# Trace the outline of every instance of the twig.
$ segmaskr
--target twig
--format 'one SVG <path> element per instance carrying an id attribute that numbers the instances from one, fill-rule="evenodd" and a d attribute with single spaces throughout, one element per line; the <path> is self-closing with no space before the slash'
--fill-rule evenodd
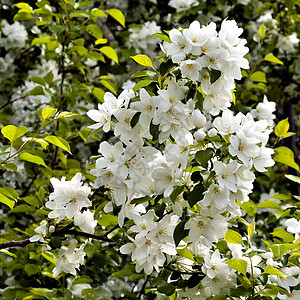
<path id="1" fill-rule="evenodd" d="M 148 274 L 147 277 L 144 282 L 140 291 L 138 299 L 142 299 L 142 295 L 146 294 L 145 293 L 145 289 L 148 282 L 150 276 Z"/>
<path id="2" fill-rule="evenodd" d="M 111 229 L 104 234 L 104 236 L 107 236 L 112 232 L 120 226 L 118 224 L 116 225 Z"/>
<path id="3" fill-rule="evenodd" d="M 12 100 L 8 100 L 6 103 L 1 106 L 0 105 L 0 110 L 16 101 L 23 99 L 25 99 L 25 96 L 23 96 Z"/>
<path id="4" fill-rule="evenodd" d="M 19 246 L 20 247 L 24 247 L 28 244 L 30 243 L 30 239 L 24 239 L 26 240 L 16 241 L 15 240 L 7 242 L 0 244 L 0 249 L 3 249 L 13 247 Z"/>
<path id="5" fill-rule="evenodd" d="M 21 197 L 27 196 L 26 195 L 29 191 L 31 187 L 36 179 L 40 172 L 39 170 L 37 173 L 36 172 L 33 178 L 26 189 L 21 195 Z"/>
<path id="6" fill-rule="evenodd" d="M 62 73 L 60 87 L 60 101 L 58 109 L 58 111 L 61 111 L 63 103 L 64 91 L 63 87 L 65 78 L 65 64 L 64 57 L 65 45 L 63 40 L 62 44 L 62 48 L 61 63 Z M 51 165 L 52 170 L 54 170 L 56 163 L 58 152 L 58 146 L 56 146 Z M 58 132 L 60 124 L 58 119 L 57 121 L 56 132 L 57 130 Z"/>
<path id="7" fill-rule="evenodd" d="M 95 239 L 100 240 L 107 242 L 115 242 L 114 240 L 110 239 L 104 235 L 97 235 L 84 232 L 81 232 L 74 229 L 72 229 L 64 232 L 64 234 L 71 234 Z"/>

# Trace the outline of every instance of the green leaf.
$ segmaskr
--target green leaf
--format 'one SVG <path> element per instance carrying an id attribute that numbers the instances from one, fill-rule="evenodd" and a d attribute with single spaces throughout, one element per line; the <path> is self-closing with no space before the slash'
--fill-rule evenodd
<path id="1" fill-rule="evenodd" d="M 57 108 L 44 108 L 42 111 L 42 116 L 44 119 L 45 120 L 49 118 L 57 112 Z"/>
<path id="2" fill-rule="evenodd" d="M 283 242 L 288 243 L 293 243 L 294 239 L 294 235 L 290 233 L 289 233 L 285 230 L 282 228 L 275 228 L 273 232 L 271 233 L 273 237 L 277 237 L 282 238 Z"/>
<path id="3" fill-rule="evenodd" d="M 250 78 L 251 80 L 256 82 L 260 82 L 267 83 L 265 73 L 262 72 L 262 71 L 258 71 L 254 73 L 250 76 Z"/>
<path id="4" fill-rule="evenodd" d="M 11 209 L 13 209 L 13 208 L 15 204 L 15 200 L 14 202 L 13 198 L 7 196 L 7 193 L 5 193 L 5 190 L 3 194 L 3 189 L 0 190 L 0 191 L 0 202 L 5 204 L 6 205 Z"/>
<path id="5" fill-rule="evenodd" d="M 125 17 L 122 12 L 118 9 L 110 9 L 106 12 L 125 28 Z"/>
<path id="6" fill-rule="evenodd" d="M 26 265 L 25 266 L 25 271 L 29 277 L 30 276 L 38 273 L 42 270 L 41 269 L 37 264 L 28 264 Z"/>
<path id="7" fill-rule="evenodd" d="M 32 39 L 34 40 L 32 41 L 31 46 L 38 44 L 46 44 L 52 41 L 52 37 L 51 36 L 47 36 L 45 37 Z"/>
<path id="8" fill-rule="evenodd" d="M 277 269 L 270 265 L 267 265 L 266 270 L 265 268 L 264 273 L 266 273 L 272 275 L 278 276 L 282 278 L 285 278 L 281 272 Z"/>
<path id="9" fill-rule="evenodd" d="M 57 259 L 55 255 L 52 253 L 48 251 L 44 251 L 46 252 L 42 252 L 41 255 L 50 262 L 55 265 L 56 265 L 56 259 Z"/>
<path id="10" fill-rule="evenodd" d="M 268 201 L 264 201 L 257 205 L 258 208 L 266 208 L 279 209 L 281 208 L 279 204 L 273 201 L 267 200 Z"/>
<path id="11" fill-rule="evenodd" d="M 226 295 L 218 295 L 214 297 L 210 300 L 226 300 L 227 299 Z"/>
<path id="12" fill-rule="evenodd" d="M 134 61 L 143 66 L 149 67 L 153 68 L 152 62 L 150 58 L 148 56 L 144 55 L 138 55 L 134 56 L 130 56 Z"/>
<path id="13" fill-rule="evenodd" d="M 212 148 L 208 148 L 205 150 L 198 151 L 195 155 L 195 158 L 198 163 L 203 167 L 206 169 L 208 168 L 208 161 L 210 161 L 214 154 L 214 150 Z"/>
<path id="14" fill-rule="evenodd" d="M 32 13 L 33 11 L 30 5 L 26 3 L 22 2 L 16 4 L 12 4 L 17 7 L 18 9 L 19 7 L 19 9 L 18 13 L 23 12 L 28 13 Z"/>
<path id="15" fill-rule="evenodd" d="M 294 155 L 293 151 L 286 147 L 283 146 L 276 148 L 277 155 L 273 158 L 274 160 L 274 161 L 282 163 L 291 167 L 299 171 L 299 166 L 295 163 L 294 159 Z"/>
<path id="16" fill-rule="evenodd" d="M 284 65 L 282 61 L 277 58 L 272 54 L 267 54 L 264 58 L 264 60 L 278 64 Z"/>
<path id="17" fill-rule="evenodd" d="M 64 31 L 68 29 L 68 26 L 60 25 L 53 25 L 48 27 L 51 32 L 57 35 L 61 34 Z"/>
<path id="18" fill-rule="evenodd" d="M 248 236 L 251 238 L 255 230 L 255 220 L 254 217 L 251 223 L 250 223 L 247 230 L 248 232 Z"/>
<path id="19" fill-rule="evenodd" d="M 12 143 L 14 141 L 28 132 L 28 130 L 27 128 L 23 126 L 17 127 L 13 125 L 7 125 L 1 129 L 1 132 L 5 138 L 9 139 Z"/>
<path id="20" fill-rule="evenodd" d="M 264 24 L 263 24 L 259 27 L 259 31 L 258 31 L 260 36 L 263 38 L 264 38 L 266 30 L 266 28 Z"/>
<path id="21" fill-rule="evenodd" d="M 242 244 L 242 239 L 241 235 L 237 232 L 233 230 L 229 229 L 228 229 L 225 235 L 225 240 L 227 243 L 238 244 Z"/>
<path id="22" fill-rule="evenodd" d="M 249 201 L 241 203 L 240 206 L 242 209 L 246 211 L 248 215 L 254 217 L 257 211 L 257 207 L 253 201 L 249 200 Z"/>
<path id="23" fill-rule="evenodd" d="M 282 194 L 275 194 L 270 197 L 271 198 L 272 198 L 284 201 L 289 200 L 292 198 L 288 195 Z"/>
<path id="24" fill-rule="evenodd" d="M 41 86 L 37 86 L 31 90 L 27 93 L 27 96 L 32 96 L 41 95 L 45 95 L 44 90 Z"/>
<path id="25" fill-rule="evenodd" d="M 288 120 L 288 118 L 287 118 L 283 120 L 282 120 L 276 125 L 275 129 L 275 133 L 277 137 L 284 137 L 285 135 L 288 131 L 290 126 Z"/>
<path id="26" fill-rule="evenodd" d="M 170 296 L 175 292 L 175 288 L 172 284 L 165 282 L 164 282 L 158 286 L 157 291 L 168 296 Z"/>
<path id="27" fill-rule="evenodd" d="M 186 248 L 182 248 L 184 249 L 177 249 L 177 251 L 178 255 L 179 255 L 188 259 L 192 261 L 194 261 L 194 259 L 192 253 Z"/>
<path id="28" fill-rule="evenodd" d="M 13 21 L 24 21 L 28 20 L 33 19 L 33 15 L 30 13 L 22 11 L 20 11 L 14 16 Z"/>
<path id="29" fill-rule="evenodd" d="M 189 203 L 190 207 L 192 207 L 199 201 L 203 199 L 204 195 L 204 191 L 205 191 L 204 187 L 203 182 L 201 182 L 195 186 L 192 191 L 187 193 L 186 196 L 187 200 Z"/>
<path id="30" fill-rule="evenodd" d="M 101 102 L 105 101 L 104 100 L 105 91 L 103 89 L 95 87 L 93 90 L 93 95 Z"/>
<path id="31" fill-rule="evenodd" d="M 95 8 L 94 7 L 91 11 L 91 16 L 95 18 L 100 17 L 107 17 L 106 13 L 103 11 L 99 9 Z"/>
<path id="32" fill-rule="evenodd" d="M 210 72 L 210 80 L 211 84 L 218 80 L 220 77 L 222 73 L 221 72 L 221 71 L 213 69 L 211 69 Z"/>
<path id="33" fill-rule="evenodd" d="M 38 200 L 35 196 L 31 195 L 27 196 L 21 199 L 24 201 L 30 205 L 31 205 L 35 207 L 39 207 L 40 205 L 40 204 Z"/>
<path id="34" fill-rule="evenodd" d="M 99 26 L 95 24 L 90 24 L 86 26 L 86 28 L 87 32 L 93 36 L 97 39 L 101 39 L 103 35 L 100 26 Z"/>
<path id="35" fill-rule="evenodd" d="M 115 51 L 112 47 L 108 46 L 105 46 L 99 49 L 100 53 L 101 52 L 109 58 L 116 62 L 118 64 L 119 64 L 118 59 L 117 53 Z"/>
<path id="36" fill-rule="evenodd" d="M 163 40 L 169 43 L 173 43 L 172 42 L 167 35 L 159 33 L 156 33 L 151 36 L 153 36 L 161 39 L 162 40 Z"/>
<path id="37" fill-rule="evenodd" d="M 79 10 L 75 10 L 70 14 L 70 18 L 80 17 L 85 18 L 89 18 L 89 13 L 85 11 Z"/>
<path id="38" fill-rule="evenodd" d="M 229 261 L 225 262 L 227 264 L 232 268 L 241 273 L 245 276 L 246 276 L 246 274 L 247 262 L 245 260 L 241 259 L 230 259 Z"/>
<path id="39" fill-rule="evenodd" d="M 42 146 L 44 150 L 45 149 L 46 150 L 49 144 L 42 138 L 37 138 L 33 139 L 33 142 L 35 142 Z"/>
<path id="40" fill-rule="evenodd" d="M 3 164 L 2 167 L 5 169 L 7 169 L 17 172 L 17 166 L 13 163 L 5 163 L 7 164 Z"/>
<path id="41" fill-rule="evenodd" d="M 104 38 L 100 38 L 95 41 L 95 45 L 101 44 L 105 44 L 109 41 L 108 40 Z"/>
<path id="42" fill-rule="evenodd" d="M 43 159 L 40 157 L 36 155 L 31 154 L 27 152 L 23 153 L 19 156 L 20 161 L 21 160 L 22 160 L 26 161 L 46 167 L 46 165 Z"/>
<path id="43" fill-rule="evenodd" d="M 39 84 L 45 86 L 45 82 L 44 81 L 41 77 L 35 76 L 30 78 L 29 77 L 29 81 Z"/>
<path id="44" fill-rule="evenodd" d="M 92 5 L 95 3 L 92 1 L 84 1 L 79 4 L 77 2 L 75 8 L 77 9 L 87 6 Z"/>
<path id="45" fill-rule="evenodd" d="M 173 235 L 175 244 L 177 247 L 181 240 L 187 236 L 189 232 L 190 231 L 185 229 L 184 230 L 186 221 L 182 221 L 175 227 Z"/>
<path id="46" fill-rule="evenodd" d="M 150 85 L 153 81 L 149 79 L 147 79 L 139 81 L 133 88 L 133 91 L 136 92 L 143 87 Z"/>
<path id="47" fill-rule="evenodd" d="M 285 177 L 299 184 L 300 184 L 300 177 L 299 176 L 291 175 L 285 175 Z"/>
<path id="48" fill-rule="evenodd" d="M 171 201 L 174 203 L 175 203 L 177 196 L 183 192 L 184 188 L 183 184 L 182 186 L 174 186 L 173 190 L 170 196 Z"/>
<path id="49" fill-rule="evenodd" d="M 60 137 L 52 136 L 46 136 L 44 140 L 64 150 L 72 154 L 70 150 L 70 146 L 66 140 Z"/>
<path id="50" fill-rule="evenodd" d="M 110 91 L 113 93 L 116 93 L 117 92 L 117 88 L 112 82 L 105 80 L 100 80 L 99 83 L 103 85 L 105 87 Z"/>
<path id="51" fill-rule="evenodd" d="M 73 118 L 81 119 L 84 118 L 80 115 L 76 113 L 64 111 L 60 113 L 59 114 L 56 118 L 56 119 L 60 119 Z"/>
<path id="52" fill-rule="evenodd" d="M 251 287 L 251 283 L 249 279 L 246 277 L 239 274 L 237 276 L 238 278 L 245 290 L 247 290 Z"/>

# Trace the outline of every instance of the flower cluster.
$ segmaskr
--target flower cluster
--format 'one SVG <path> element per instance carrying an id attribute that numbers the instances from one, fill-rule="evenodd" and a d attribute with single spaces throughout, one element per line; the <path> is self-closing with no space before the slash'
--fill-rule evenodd
<path id="1" fill-rule="evenodd" d="M 57 277 L 61 272 L 70 273 L 74 275 L 76 275 L 76 269 L 80 269 L 79 268 L 84 262 L 85 253 L 84 250 L 85 244 L 83 244 L 78 248 L 76 248 L 77 240 L 73 239 L 69 241 L 70 246 L 69 247 L 63 246 L 58 250 L 58 256 L 59 256 L 56 262 L 56 266 L 53 270 L 53 277 Z"/>
<path id="2" fill-rule="evenodd" d="M 2 33 L 6 36 L 1 38 L 0 46 L 4 47 L 7 51 L 13 48 L 23 48 L 27 39 L 27 35 L 28 37 L 27 31 L 23 25 L 17 21 L 12 24 L 10 24 L 5 20 L 3 20 L 1 24 L 3 27 L 1 28 L 2 32 Z"/>
<path id="3" fill-rule="evenodd" d="M 153 210 L 149 210 L 145 215 L 133 215 L 133 221 L 136 223 L 129 229 L 136 234 L 135 238 L 130 238 L 131 242 L 124 245 L 120 248 L 120 252 L 124 254 L 131 254 L 132 261 L 136 261 L 136 271 L 139 272 L 144 269 L 146 274 L 150 274 L 153 272 L 153 268 L 159 273 L 159 267 L 163 266 L 166 260 L 165 254 L 172 255 L 176 255 L 177 253 L 173 239 L 173 233 L 179 219 L 179 217 L 175 215 L 166 215 L 159 221 L 155 222 L 153 219 L 155 215 Z"/>
<path id="4" fill-rule="evenodd" d="M 129 230 L 137 235 L 127 237 L 132 241 L 120 248 L 122 253 L 131 254 L 132 261 L 136 261 L 136 271 L 144 269 L 147 274 L 162 267 L 165 262 L 165 254 L 172 255 L 176 254 L 173 238 L 173 232 L 184 209 L 188 210 L 190 218 L 184 223 L 184 229 L 188 231 L 189 249 L 198 256 L 205 247 L 207 264 L 203 268 L 207 281 L 220 281 L 224 286 L 209 292 L 211 297 L 232 284 L 232 273 L 217 251 L 211 256 L 210 250 L 218 240 L 224 238 L 231 219 L 242 214 L 238 203 L 248 202 L 255 178 L 254 170 L 263 172 L 275 163 L 270 156 L 274 151 L 266 146 L 270 131 L 273 110 L 266 102 L 264 107 L 256 109 L 257 122 L 250 113 L 234 115 L 229 109 L 235 79 L 241 79 L 241 68 L 248 68 L 248 61 L 243 57 L 248 51 L 243 40 L 239 38 L 242 32 L 233 21 L 224 20 L 218 34 L 214 23 L 201 27 L 198 22 L 193 22 L 189 28 L 182 31 L 174 29 L 169 32 L 171 43 L 164 43 L 166 54 L 171 57 L 174 66 L 165 85 L 157 88 L 157 94 L 149 93 L 142 87 L 138 96 L 131 90 L 124 90 L 118 98 L 109 92 L 104 95 L 104 103 L 98 105 L 98 110 L 91 110 L 86 114 L 97 123 L 89 127 L 96 129 L 103 128 L 104 132 L 112 131 L 117 140 L 113 145 L 105 141 L 100 143 L 99 152 L 101 157 L 96 159 L 94 168 L 90 173 L 96 177 L 94 187 L 106 187 L 114 205 L 121 207 L 118 217 L 119 225 L 123 226 L 126 218 L 136 223 Z M 200 171 L 214 169 L 211 179 L 205 183 L 194 179 L 191 175 L 191 165 L 203 151 L 212 153 L 210 161 L 199 162 Z M 158 196 L 168 212 L 162 219 L 155 217 L 152 209 L 145 211 L 145 205 L 134 205 L 136 199 L 145 198 L 145 202 Z M 201 92 L 203 97 L 202 110 L 196 97 L 192 98 L 188 97 L 190 85 L 198 87 L 197 92 Z M 224 155 L 222 159 L 216 154 L 222 141 L 227 145 L 230 156 Z M 170 223 L 163 239 L 160 234 L 162 224 L 166 219 Z M 222 260 L 219 274 L 212 266 L 214 260 Z M 197 198 L 190 202 L 186 195 L 187 192 L 198 194 Z M 220 72 L 219 77 L 213 82 L 211 78 L 214 71 Z M 171 195 L 175 188 L 183 188 L 175 197 Z M 113 203 L 106 205 L 106 212 L 112 211 Z M 160 149 L 151 146 L 155 140 L 161 145 Z M 175 78 L 179 68 L 183 79 Z M 196 211 L 187 208 L 196 205 Z M 259 114 L 264 108 L 266 113 Z"/>
<path id="5" fill-rule="evenodd" d="M 82 175 L 78 172 L 70 181 L 66 181 L 64 176 L 61 181 L 56 178 L 51 178 L 51 183 L 54 189 L 54 191 L 50 194 L 49 199 L 44 206 L 52 210 L 51 211 L 48 216 L 49 218 L 56 219 L 57 217 L 57 222 L 59 222 L 65 218 L 74 219 L 74 224 L 79 227 L 82 231 L 89 233 L 93 233 L 95 227 L 97 223 L 94 219 L 93 213 L 88 210 L 81 212 L 82 208 L 88 207 L 92 205 L 91 201 L 87 198 L 91 190 L 88 186 L 83 186 L 81 179 Z"/>

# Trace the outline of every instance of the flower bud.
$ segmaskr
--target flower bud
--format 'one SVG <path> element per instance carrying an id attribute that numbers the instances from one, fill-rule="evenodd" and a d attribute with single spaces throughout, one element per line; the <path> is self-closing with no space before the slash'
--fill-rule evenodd
<path id="1" fill-rule="evenodd" d="M 194 136 L 197 141 L 201 141 L 204 140 L 204 139 L 206 135 L 206 133 L 202 130 L 204 129 L 200 129 L 194 133 Z"/>
<path id="2" fill-rule="evenodd" d="M 208 136 L 211 137 L 215 137 L 217 134 L 217 130 L 215 128 L 211 128 L 208 132 Z"/>
<path id="3" fill-rule="evenodd" d="M 203 128 L 206 124 L 206 117 L 201 113 L 199 109 L 197 109 L 192 112 L 193 121 L 194 125 L 198 128 Z"/>

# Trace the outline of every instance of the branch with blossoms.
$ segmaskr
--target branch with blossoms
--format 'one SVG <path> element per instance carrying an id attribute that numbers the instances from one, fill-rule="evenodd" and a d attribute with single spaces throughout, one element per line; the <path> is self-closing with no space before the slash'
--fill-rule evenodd
<path id="1" fill-rule="evenodd" d="M 72 228 L 74 224 L 73 223 L 68 225 L 64 228 L 60 230 L 54 232 L 46 236 L 46 238 L 50 238 L 52 236 L 71 235 L 78 236 L 82 236 L 88 238 L 104 241 L 105 242 L 114 243 L 115 241 L 107 237 L 107 235 L 112 231 L 109 231 L 103 235 L 98 235 L 85 232 L 81 232 L 77 230 L 73 229 L 70 229 L 71 226 Z M 24 247 L 31 243 L 36 242 L 29 238 L 27 239 L 22 240 L 18 241 L 15 241 L 15 240 L 3 243 L 0 244 L 0 249 L 2 249 L 14 247 Z"/>

